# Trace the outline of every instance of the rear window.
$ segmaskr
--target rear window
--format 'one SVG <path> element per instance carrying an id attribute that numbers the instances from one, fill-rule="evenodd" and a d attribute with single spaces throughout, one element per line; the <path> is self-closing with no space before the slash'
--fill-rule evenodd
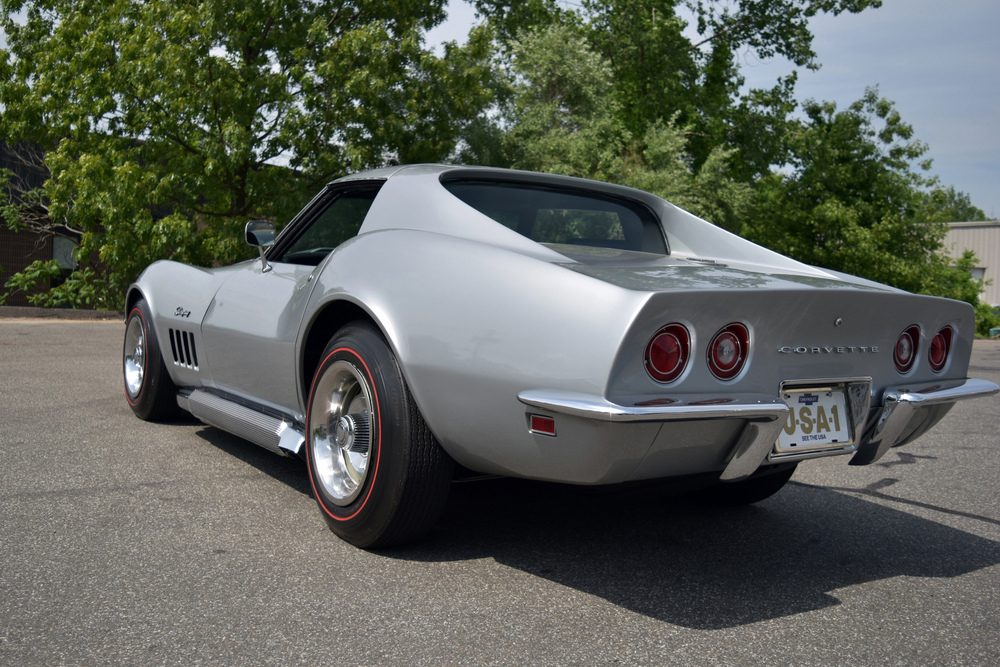
<path id="1" fill-rule="evenodd" d="M 639 203 L 578 190 L 555 188 L 530 184 L 489 181 L 458 180 L 443 182 L 444 187 L 460 200 L 501 224 L 539 243 L 600 247 L 667 255 L 667 248 L 660 225 L 651 211 Z"/>

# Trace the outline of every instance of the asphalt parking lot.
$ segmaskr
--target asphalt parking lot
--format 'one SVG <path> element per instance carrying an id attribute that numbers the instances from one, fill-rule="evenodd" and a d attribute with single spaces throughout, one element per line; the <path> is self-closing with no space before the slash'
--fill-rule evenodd
<path id="1" fill-rule="evenodd" d="M 341 542 L 327 530 L 310 495 L 304 466 L 194 421 L 157 425 L 137 421 L 124 400 L 120 376 L 121 321 L 0 320 L 0 664 L 420 664 L 433 665 L 540 664 L 731 664 L 986 665 L 1000 662 L 1000 396 L 958 405 L 935 431 L 869 467 L 849 467 L 842 457 L 804 463 L 782 493 L 754 507 L 722 511 L 646 493 L 593 495 L 558 486 L 505 480 L 455 486 L 444 517 L 426 542 L 403 549 L 366 553 Z M 970 375 L 1000 383 L 1000 342 L 977 341 Z"/>

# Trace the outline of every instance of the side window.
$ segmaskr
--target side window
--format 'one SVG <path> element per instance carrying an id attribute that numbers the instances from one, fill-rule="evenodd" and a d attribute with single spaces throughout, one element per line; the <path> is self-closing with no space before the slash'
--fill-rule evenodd
<path id="1" fill-rule="evenodd" d="M 377 190 L 347 191 L 337 196 L 317 215 L 305 227 L 274 261 L 315 266 L 319 264 L 332 250 L 345 241 L 356 236 L 377 194 Z"/>

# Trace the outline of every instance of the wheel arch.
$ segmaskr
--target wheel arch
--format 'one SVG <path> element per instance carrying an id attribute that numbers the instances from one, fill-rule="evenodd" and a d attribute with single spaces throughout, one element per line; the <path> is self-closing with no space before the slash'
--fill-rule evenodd
<path id="1" fill-rule="evenodd" d="M 125 303 L 125 318 L 127 319 L 128 315 L 140 299 L 144 299 L 149 302 L 142 290 L 136 285 L 129 286 L 126 296 Z"/>
<path id="2" fill-rule="evenodd" d="M 338 331 L 351 322 L 362 321 L 369 323 L 380 332 L 395 353 L 395 348 L 385 329 L 367 309 L 352 300 L 338 299 L 326 303 L 313 315 L 303 338 L 300 355 L 300 365 L 301 371 L 299 379 L 300 390 L 304 401 L 308 400 L 311 382 L 321 361 L 322 353 L 329 341 Z"/>

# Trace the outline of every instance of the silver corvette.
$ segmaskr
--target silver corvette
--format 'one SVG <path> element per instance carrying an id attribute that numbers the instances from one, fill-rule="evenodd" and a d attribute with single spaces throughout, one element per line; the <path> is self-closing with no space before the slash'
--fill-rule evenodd
<path id="1" fill-rule="evenodd" d="M 912 294 L 794 261 L 734 236 L 648 193 L 592 181 L 495 169 L 424 165 L 392 168 L 345 177 L 328 186 L 277 235 L 268 222 L 247 223 L 247 242 L 260 248 L 260 258 L 223 268 L 203 269 L 163 260 L 148 267 L 128 292 L 123 364 L 126 399 L 138 418 L 168 420 L 178 409 L 275 452 L 303 457 L 321 513 L 336 534 L 362 548 L 413 540 L 434 525 L 455 475 L 504 475 L 584 485 L 607 485 L 670 478 L 702 481 L 724 503 L 751 503 L 777 492 L 803 459 L 846 454 L 851 464 L 869 464 L 927 431 L 959 400 L 996 393 L 997 384 L 966 378 L 974 329 L 974 310 L 964 303 Z"/>

